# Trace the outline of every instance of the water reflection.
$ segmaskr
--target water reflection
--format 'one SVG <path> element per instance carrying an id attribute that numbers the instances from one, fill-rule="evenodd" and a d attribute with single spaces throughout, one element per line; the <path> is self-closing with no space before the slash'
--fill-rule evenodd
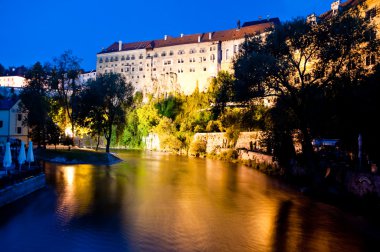
<path id="1" fill-rule="evenodd" d="M 27 197 L 20 202 L 28 201 L 27 207 L 16 204 L 0 210 L 0 236 L 5 249 L 22 250 L 19 235 L 13 236 L 11 231 L 22 228 L 24 233 L 29 233 L 28 240 L 44 240 L 30 251 L 45 250 L 140 251 L 357 251 L 368 250 L 369 245 L 375 244 L 379 229 L 357 217 L 346 214 L 336 208 L 309 200 L 276 180 L 237 164 L 229 164 L 219 161 L 173 156 L 163 153 L 123 152 L 118 154 L 126 161 L 112 166 L 103 166 L 81 165 L 70 166 L 47 164 L 46 169 L 48 188 L 34 195 L 34 201 Z M 39 235 L 32 231 L 34 226 L 40 226 Z"/>

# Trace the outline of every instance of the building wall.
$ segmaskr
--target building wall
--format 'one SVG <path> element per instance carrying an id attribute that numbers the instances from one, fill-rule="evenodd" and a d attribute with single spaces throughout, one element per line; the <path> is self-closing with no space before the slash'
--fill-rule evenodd
<path id="1" fill-rule="evenodd" d="M 212 41 L 156 48 L 148 50 L 143 49 L 97 54 L 97 73 L 101 74 L 106 73 L 114 72 L 123 74 L 128 82 L 131 82 L 135 87 L 136 91 L 140 91 L 146 94 L 164 95 L 170 93 L 182 93 L 187 95 L 192 94 L 196 87 L 201 91 L 207 91 L 211 79 L 216 76 L 220 70 L 226 70 L 231 71 L 231 63 L 234 56 L 234 52 L 237 52 L 240 44 L 245 40 L 243 39 L 231 40 L 233 41 L 217 42 Z"/>
<path id="2" fill-rule="evenodd" d="M 17 76 L 4 76 L 0 77 L 0 87 L 12 87 L 19 88 L 23 87 L 27 84 L 27 80 L 23 77 Z"/>
<path id="3" fill-rule="evenodd" d="M 20 103 L 20 101 L 19 101 L 9 110 L 0 110 L 0 121 L 3 121 L 3 126 L 0 130 L 0 142 L 5 143 L 8 137 L 18 139 L 25 142 L 25 143 L 28 142 L 28 127 L 24 125 L 23 124 L 27 116 L 27 114 L 21 112 L 19 107 Z"/>

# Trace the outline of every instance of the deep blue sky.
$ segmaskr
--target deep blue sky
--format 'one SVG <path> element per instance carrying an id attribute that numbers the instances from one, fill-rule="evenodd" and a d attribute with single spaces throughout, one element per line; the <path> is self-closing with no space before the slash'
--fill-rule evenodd
<path id="1" fill-rule="evenodd" d="M 206 32 L 234 28 L 238 19 L 243 23 L 247 21 L 257 20 L 259 16 L 264 17 L 279 17 L 282 22 L 298 16 L 305 16 L 311 13 L 321 14 L 329 9 L 332 0 L 246 0 L 235 1 L 231 0 L 198 0 L 186 1 L 176 0 L 162 1 L 111 0 L 105 1 L 91 0 L 64 0 L 60 1 L 44 0 L 0 0 L 0 63 L 6 67 L 24 65 L 29 67 L 38 61 L 43 63 L 50 61 L 67 50 L 72 50 L 74 55 L 82 59 L 81 67 L 88 71 L 94 69 L 96 65 L 96 53 L 116 41 L 131 42 L 163 38 L 164 35 L 178 36 L 182 33 L 186 34 Z"/>

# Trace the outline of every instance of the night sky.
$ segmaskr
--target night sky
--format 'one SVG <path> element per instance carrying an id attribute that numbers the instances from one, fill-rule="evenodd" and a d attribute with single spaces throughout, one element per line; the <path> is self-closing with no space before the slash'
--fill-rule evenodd
<path id="1" fill-rule="evenodd" d="M 279 17 L 282 22 L 298 16 L 305 16 L 311 13 L 320 14 L 330 9 L 330 5 L 333 0 L 280 0 L 264 1 L 258 0 L 228 1 L 224 0 L 160 1 L 144 1 L 110 0 L 106 1 L 72 0 L 55 1 L 41 0 L 0 0 L 0 64 L 6 67 L 24 65 L 28 67 L 39 61 L 43 63 L 50 61 L 67 50 L 72 50 L 73 54 L 82 59 L 81 66 L 87 71 L 95 69 L 96 63 L 96 53 L 116 41 L 130 42 L 160 39 L 165 35 L 178 36 L 182 33 L 187 34 L 207 32 L 235 28 L 238 20 L 242 23 L 249 21 L 257 20 L 260 16 L 264 18 L 271 17 Z"/>

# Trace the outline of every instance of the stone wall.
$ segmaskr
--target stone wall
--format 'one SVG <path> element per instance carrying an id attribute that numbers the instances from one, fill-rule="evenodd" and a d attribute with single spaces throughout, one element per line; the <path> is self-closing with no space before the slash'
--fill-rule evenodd
<path id="1" fill-rule="evenodd" d="M 265 154 L 252 151 L 244 150 L 239 150 L 239 159 L 244 160 L 251 160 L 258 164 L 263 164 L 270 165 L 274 167 L 276 167 L 278 166 L 277 162 L 273 160 L 273 156 Z"/>
<path id="2" fill-rule="evenodd" d="M 194 136 L 194 140 L 201 140 L 206 141 L 206 152 L 209 153 L 215 150 L 227 148 L 229 143 L 227 138 L 224 132 L 220 132 L 218 133 L 196 133 Z M 264 147 L 260 145 L 260 141 L 263 135 L 259 130 L 254 132 L 240 132 L 239 137 L 234 147 L 236 149 L 258 150 L 262 150 Z"/>
<path id="3" fill-rule="evenodd" d="M 45 176 L 46 175 L 42 174 L 41 175 L 34 177 L 33 177 L 22 182 L 5 188 L 1 190 L 0 191 L 0 207 L 4 205 L 8 204 L 33 192 L 44 187 L 45 185 Z"/>

